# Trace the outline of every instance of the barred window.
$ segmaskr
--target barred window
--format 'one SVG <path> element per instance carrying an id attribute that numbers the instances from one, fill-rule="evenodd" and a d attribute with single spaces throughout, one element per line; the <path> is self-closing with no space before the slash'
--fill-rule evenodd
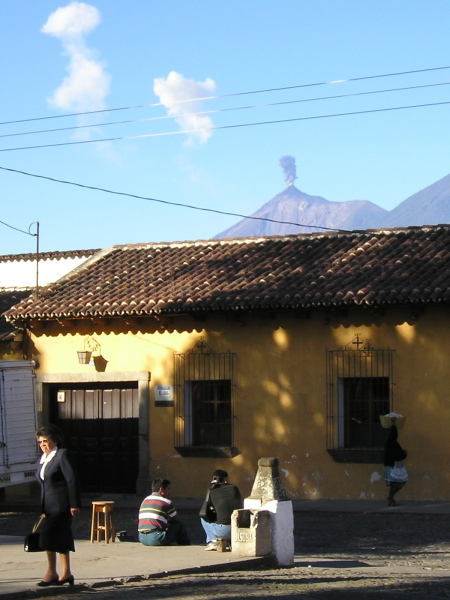
<path id="1" fill-rule="evenodd" d="M 235 456 L 238 452 L 234 446 L 233 413 L 233 371 L 234 355 L 229 352 L 216 353 L 201 339 L 192 350 L 186 353 L 174 355 L 175 389 L 175 445 L 180 454 L 187 456 Z"/>
<path id="2" fill-rule="evenodd" d="M 384 443 L 384 436 L 380 423 L 379 416 L 389 412 L 389 377 L 343 377 L 338 379 L 339 410 L 338 447 L 353 448 L 365 447 L 369 448 L 382 447 Z"/>
<path id="3" fill-rule="evenodd" d="M 370 462 L 373 458 L 379 461 L 385 438 L 379 416 L 391 412 L 393 405 L 393 349 L 375 349 L 368 341 L 363 343 L 358 334 L 351 343 L 337 350 L 327 352 L 327 448 L 334 458 L 355 462 Z M 379 451 L 375 456 L 371 451 Z M 365 451 L 360 453 L 360 459 L 357 451 Z M 342 450 L 351 451 L 346 453 Z"/>

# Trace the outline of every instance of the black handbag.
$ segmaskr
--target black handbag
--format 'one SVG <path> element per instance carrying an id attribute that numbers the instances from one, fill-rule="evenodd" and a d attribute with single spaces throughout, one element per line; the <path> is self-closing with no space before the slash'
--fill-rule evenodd
<path id="1" fill-rule="evenodd" d="M 207 491 L 206 497 L 199 512 L 199 516 L 204 520 L 209 523 L 216 522 L 217 517 L 216 512 L 211 502 L 210 497 L 210 490 Z"/>
<path id="2" fill-rule="evenodd" d="M 42 523 L 45 518 L 45 514 L 42 514 L 38 520 L 33 527 L 32 532 L 25 537 L 24 544 L 24 552 L 40 552 L 44 550 L 39 546 L 40 539 L 40 533 L 38 530 Z"/>

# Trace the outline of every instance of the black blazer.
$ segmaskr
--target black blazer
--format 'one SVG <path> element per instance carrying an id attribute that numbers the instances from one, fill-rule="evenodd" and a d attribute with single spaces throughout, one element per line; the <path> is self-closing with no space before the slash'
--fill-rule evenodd
<path id="1" fill-rule="evenodd" d="M 56 454 L 46 466 L 44 481 L 40 477 L 40 473 L 42 465 L 38 463 L 36 475 L 41 487 L 41 510 L 46 514 L 54 514 L 68 512 L 72 508 L 79 508 L 81 504 L 81 498 L 79 481 L 75 466 L 67 450 L 58 448 Z"/>

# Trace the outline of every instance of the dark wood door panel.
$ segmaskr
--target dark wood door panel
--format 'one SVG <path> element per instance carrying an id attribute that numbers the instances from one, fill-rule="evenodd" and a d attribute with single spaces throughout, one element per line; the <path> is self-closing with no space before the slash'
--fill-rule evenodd
<path id="1" fill-rule="evenodd" d="M 135 493 L 138 470 L 138 412 L 139 408 L 137 386 L 111 389 L 95 389 L 91 383 L 88 390 L 78 385 L 76 389 L 60 387 L 54 389 L 52 411 L 54 420 L 61 428 L 65 436 L 65 445 L 75 456 L 84 492 L 119 493 Z M 57 402 L 58 398 L 64 397 L 64 401 Z M 58 392 L 65 392 L 62 397 Z"/>

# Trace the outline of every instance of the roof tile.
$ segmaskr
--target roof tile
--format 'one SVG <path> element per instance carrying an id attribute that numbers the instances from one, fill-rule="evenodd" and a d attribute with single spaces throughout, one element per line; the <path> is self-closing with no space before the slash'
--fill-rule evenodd
<path id="1" fill-rule="evenodd" d="M 43 291 L 41 297 L 24 299 L 5 313 L 11 321 L 32 319 L 110 317 L 129 315 L 177 314 L 204 311 L 240 311 L 264 309 L 302 309 L 326 307 L 442 302 L 450 302 L 450 225 L 361 231 L 359 232 L 315 234 L 292 236 L 117 246 L 100 252 L 86 263 Z"/>

